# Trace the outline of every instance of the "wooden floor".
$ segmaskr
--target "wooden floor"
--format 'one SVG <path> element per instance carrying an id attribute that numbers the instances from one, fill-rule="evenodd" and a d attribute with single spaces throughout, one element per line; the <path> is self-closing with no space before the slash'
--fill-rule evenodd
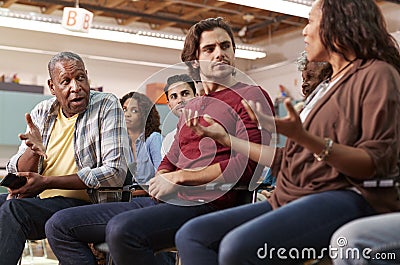
<path id="1" fill-rule="evenodd" d="M 50 248 L 46 240 L 42 241 L 43 240 L 39 240 L 35 241 L 31 241 L 28 243 L 26 243 L 23 255 L 21 264 L 24 265 L 58 265 L 58 262 L 56 258 Z"/>

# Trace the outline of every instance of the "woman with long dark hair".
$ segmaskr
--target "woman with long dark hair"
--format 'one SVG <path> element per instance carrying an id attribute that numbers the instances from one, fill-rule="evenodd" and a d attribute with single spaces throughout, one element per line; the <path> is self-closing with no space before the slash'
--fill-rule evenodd
<path id="1" fill-rule="evenodd" d="M 140 184 L 144 184 L 153 177 L 161 161 L 161 151 L 162 137 L 160 128 L 160 116 L 155 106 L 148 97 L 143 94 L 136 92 L 130 92 L 122 97 L 120 101 L 124 111 L 128 132 L 136 166 L 136 170 L 133 174 L 136 181 Z M 131 165 L 129 170 L 132 170 Z"/>
<path id="2" fill-rule="evenodd" d="M 307 108 L 298 115 L 289 101 L 285 101 L 288 117 L 275 119 L 277 131 L 288 138 L 283 153 L 277 152 L 272 169 L 277 172 L 276 189 L 268 201 L 239 207 L 208 214 L 189 221 L 177 232 L 176 242 L 183 264 L 197 265 L 292 264 L 304 259 L 340 254 L 329 248 L 330 238 L 337 228 L 354 219 L 379 213 L 399 211 L 400 201 L 395 187 L 368 187 L 365 182 L 372 179 L 393 179 L 399 175 L 400 134 L 400 92 L 400 57 L 398 45 L 388 32 L 381 12 L 374 0 L 316 0 L 313 5 L 309 17 L 309 21 L 303 32 L 308 61 L 329 62 L 332 66 L 333 72 L 329 78 L 318 87 Z M 203 127 L 192 117 L 186 121 L 196 132 L 209 136 L 239 152 L 249 152 L 250 158 L 268 164 L 268 147 L 253 144 L 228 135 L 219 124 L 208 118 L 209 126 Z M 260 111 L 261 104 L 249 102 L 263 128 L 270 128 L 271 118 Z"/>

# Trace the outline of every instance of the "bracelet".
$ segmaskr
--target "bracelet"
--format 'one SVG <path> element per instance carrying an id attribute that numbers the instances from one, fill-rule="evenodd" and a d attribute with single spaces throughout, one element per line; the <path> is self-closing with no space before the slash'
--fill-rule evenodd
<path id="1" fill-rule="evenodd" d="M 325 142 L 325 144 L 324 149 L 320 152 L 322 153 L 317 154 L 315 153 L 313 154 L 316 159 L 320 162 L 322 161 L 326 161 L 332 150 L 333 142 L 333 140 L 329 138 L 324 138 Z"/>

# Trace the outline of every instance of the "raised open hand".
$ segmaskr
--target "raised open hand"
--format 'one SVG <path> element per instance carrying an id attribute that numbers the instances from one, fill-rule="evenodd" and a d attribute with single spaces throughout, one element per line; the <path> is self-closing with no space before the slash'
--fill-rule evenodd
<path id="1" fill-rule="evenodd" d="M 294 108 L 292 104 L 290 99 L 286 99 L 284 102 L 285 107 L 287 111 L 287 116 L 283 118 L 279 118 L 275 119 L 276 129 L 278 133 L 285 135 L 285 136 L 294 140 L 297 141 L 297 139 L 303 135 L 304 131 L 305 131 L 298 113 Z"/>
<path id="2" fill-rule="evenodd" d="M 46 158 L 47 158 L 47 155 L 46 155 L 44 146 L 42 142 L 42 138 L 39 130 L 35 125 L 32 120 L 32 119 L 29 113 L 25 114 L 25 118 L 29 129 L 28 130 L 27 132 L 22 134 L 22 133 L 18 135 L 21 140 L 25 140 L 26 145 L 33 151 L 37 154 Z"/>
<path id="3" fill-rule="evenodd" d="M 284 104 L 287 111 L 287 116 L 283 118 L 274 118 L 273 116 L 266 114 L 262 111 L 262 107 L 260 103 L 249 100 L 249 101 L 242 100 L 242 103 L 249 114 L 251 119 L 258 122 L 259 126 L 271 132 L 275 132 L 283 135 L 296 141 L 302 134 L 304 130 L 301 120 L 297 111 L 296 111 L 291 103 L 291 101 L 289 98 L 285 99 Z"/>
<path id="4" fill-rule="evenodd" d="M 216 122 L 207 114 L 203 115 L 203 120 L 207 122 L 209 126 L 202 126 L 199 121 L 198 111 L 195 111 L 192 118 L 192 113 L 193 113 L 191 109 L 183 109 L 183 113 L 187 126 L 193 130 L 197 135 L 209 137 L 222 144 L 222 145 L 229 146 L 230 139 L 228 134 L 223 127 L 223 126 Z"/>
<path id="5" fill-rule="evenodd" d="M 247 111 L 251 119 L 258 122 L 259 129 L 262 129 L 259 127 L 261 127 L 270 132 L 275 132 L 275 120 L 273 116 L 268 114 L 264 113 L 262 109 L 261 103 L 252 101 L 253 100 L 245 101 L 247 100 L 242 100 L 241 102 Z"/>

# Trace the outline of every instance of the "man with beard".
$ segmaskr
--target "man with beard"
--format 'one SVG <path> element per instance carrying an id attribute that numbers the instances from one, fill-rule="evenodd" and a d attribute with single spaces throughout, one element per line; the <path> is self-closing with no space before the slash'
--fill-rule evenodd
<path id="1" fill-rule="evenodd" d="M 247 156 L 234 152 L 211 139 L 196 134 L 186 125 L 185 118 L 180 117 L 177 127 L 177 134 L 171 148 L 161 163 L 156 176 L 150 180 L 148 191 L 152 198 L 134 198 L 130 202 L 111 203 L 76 207 L 59 212 L 47 222 L 46 231 L 50 245 L 61 264 L 95 264 L 95 260 L 86 243 L 107 242 L 114 261 L 118 265 L 131 264 L 153 265 L 157 263 L 153 253 L 175 246 L 175 233 L 186 222 L 195 217 L 239 204 L 238 191 L 234 190 L 226 192 L 205 189 L 205 185 L 211 183 L 235 183 L 248 184 L 252 178 L 259 179 L 262 169 L 256 162 L 249 160 Z M 272 114 L 273 105 L 267 93 L 260 87 L 246 84 L 236 81 L 234 64 L 235 58 L 235 44 L 232 31 L 228 24 L 221 18 L 210 18 L 199 22 L 190 29 L 186 38 L 181 58 L 189 67 L 192 80 L 201 80 L 205 91 L 204 95 L 192 99 L 185 107 L 188 111 L 186 116 L 197 115 L 202 123 L 206 123 L 202 116 L 206 114 L 210 115 L 224 126 L 228 132 L 243 140 L 267 144 L 271 137 L 267 131 L 259 130 L 257 123 L 252 120 L 242 103 L 243 99 L 261 101 L 264 112 Z"/>

